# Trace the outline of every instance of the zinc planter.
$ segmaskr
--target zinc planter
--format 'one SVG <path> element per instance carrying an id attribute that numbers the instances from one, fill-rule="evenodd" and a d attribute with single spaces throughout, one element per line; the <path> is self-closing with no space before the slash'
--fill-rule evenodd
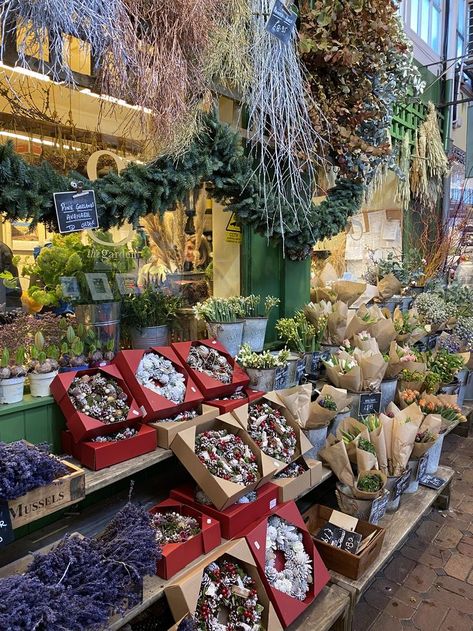
<path id="1" fill-rule="evenodd" d="M 24 392 L 25 378 L 24 376 L 0 380 L 0 404 L 8 404 L 17 403 L 23 400 Z"/>
<path id="2" fill-rule="evenodd" d="M 306 435 L 313 447 L 312 449 L 308 451 L 305 455 L 309 458 L 317 460 L 319 459 L 318 456 L 319 451 L 325 447 L 327 436 L 328 427 L 324 427 L 323 428 L 304 430 L 305 435 Z"/>
<path id="3" fill-rule="evenodd" d="M 387 379 L 382 381 L 380 386 L 381 396 L 381 411 L 384 411 L 389 404 L 394 401 L 395 396 L 398 382 L 397 378 L 392 379 Z"/>
<path id="4" fill-rule="evenodd" d="M 335 436 L 337 432 L 337 430 L 342 421 L 350 416 L 350 409 L 347 408 L 347 409 L 340 412 L 334 418 L 329 425 L 329 434 L 331 434 Z"/>
<path id="5" fill-rule="evenodd" d="M 369 521 L 373 500 L 358 499 L 353 496 L 351 488 L 337 481 L 335 494 L 336 494 L 338 505 L 341 511 L 364 521 Z"/>
<path id="6" fill-rule="evenodd" d="M 409 494 L 417 492 L 419 485 L 419 480 L 417 477 L 418 468 L 419 464 L 419 460 L 409 460 L 407 465 L 411 472 L 410 482 L 408 487 L 404 492 Z"/>
<path id="7" fill-rule="evenodd" d="M 259 352 L 263 351 L 268 319 L 264 317 L 254 317 L 252 318 L 246 318 L 244 321 L 242 341 L 242 344 L 248 344 L 253 352 Z"/>
<path id="8" fill-rule="evenodd" d="M 428 458 L 426 472 L 428 474 L 435 474 L 438 468 L 442 450 L 445 434 L 441 434 L 432 447 L 428 451 Z"/>
<path id="9" fill-rule="evenodd" d="M 313 352 L 309 352 L 304 354 L 305 362 L 305 370 L 307 374 L 311 377 L 315 379 L 319 378 L 323 367 L 322 360 L 325 355 L 325 351 L 315 351 Z"/>
<path id="10" fill-rule="evenodd" d="M 35 373 L 31 373 L 27 376 L 29 377 L 30 391 L 31 396 L 36 397 L 46 397 L 50 395 L 50 385 L 59 371 L 54 371 L 47 373 L 41 374 Z"/>
<path id="11" fill-rule="evenodd" d="M 210 337 L 213 337 L 224 346 L 232 357 L 236 357 L 240 349 L 242 342 L 243 336 L 244 320 L 240 321 L 228 323 L 208 322 L 207 325 L 208 333 Z"/>
<path id="12" fill-rule="evenodd" d="M 401 495 L 394 499 L 393 495 L 395 487 L 401 476 L 388 476 L 387 483 L 385 488 L 389 491 L 390 497 L 386 507 L 386 512 L 391 512 L 389 513 L 395 512 L 398 510 L 400 503 Z"/>
<path id="13" fill-rule="evenodd" d="M 288 366 L 286 387 L 289 388 L 298 385 L 299 380 L 298 377 L 298 364 L 301 358 L 298 354 L 294 353 L 290 353 L 289 358 L 287 362 Z"/>
<path id="14" fill-rule="evenodd" d="M 247 368 L 246 367 L 246 371 L 250 379 L 249 387 L 253 389 L 265 392 L 271 392 L 274 388 L 275 379 L 276 373 L 276 368 L 265 369 Z"/>
<path id="15" fill-rule="evenodd" d="M 114 341 L 114 350 L 116 353 L 119 349 L 120 335 L 120 322 L 121 302 L 110 302 L 106 303 L 86 304 L 75 306 L 75 313 L 78 322 L 83 324 L 87 328 L 94 328 L 99 341 L 105 344 L 112 338 Z"/>
<path id="16" fill-rule="evenodd" d="M 169 328 L 166 324 L 161 326 L 147 327 L 140 329 L 131 329 L 130 332 L 133 349 L 141 349 L 146 350 L 152 347 L 159 346 L 167 346 L 169 343 Z"/>
<path id="17" fill-rule="evenodd" d="M 439 389 L 439 394 L 446 394 L 450 395 L 457 394 L 460 388 L 460 383 L 456 381 L 449 384 L 441 384 L 441 385 Z"/>

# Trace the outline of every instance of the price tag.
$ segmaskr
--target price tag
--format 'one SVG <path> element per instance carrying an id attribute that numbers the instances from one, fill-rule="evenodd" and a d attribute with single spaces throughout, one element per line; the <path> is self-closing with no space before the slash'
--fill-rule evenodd
<path id="1" fill-rule="evenodd" d="M 359 417 L 361 418 L 369 415 L 370 414 L 377 414 L 380 412 L 381 404 L 381 391 L 376 393 L 369 393 L 361 394 L 359 400 Z"/>
<path id="2" fill-rule="evenodd" d="M 408 488 L 410 481 L 411 474 L 411 470 L 409 469 L 404 472 L 397 482 L 393 490 L 392 501 L 396 499 Z"/>
<path id="3" fill-rule="evenodd" d="M 421 485 L 429 488 L 437 490 L 441 488 L 445 484 L 445 480 L 435 476 L 429 474 L 425 474 L 419 481 Z"/>
<path id="4" fill-rule="evenodd" d="M 0 500 L 0 548 L 6 546 L 14 541 L 14 534 L 12 526 L 10 513 L 8 503 L 8 501 L 4 500 Z"/>
<path id="5" fill-rule="evenodd" d="M 389 492 L 385 492 L 384 494 L 373 500 L 370 514 L 369 521 L 372 524 L 377 525 L 382 518 L 385 514 L 387 505 L 389 500 Z"/>
<path id="6" fill-rule="evenodd" d="M 265 28 L 266 30 L 285 44 L 289 43 L 297 20 L 297 13 L 290 9 L 286 8 L 285 4 L 280 0 L 275 0 L 273 8 Z"/>

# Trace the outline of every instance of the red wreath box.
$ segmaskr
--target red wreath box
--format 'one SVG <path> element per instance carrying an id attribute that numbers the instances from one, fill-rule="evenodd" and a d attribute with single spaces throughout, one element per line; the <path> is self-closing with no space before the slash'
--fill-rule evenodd
<path id="1" fill-rule="evenodd" d="M 166 422 L 158 420 L 149 423 L 150 427 L 152 427 L 156 430 L 157 436 L 158 446 L 166 449 L 170 449 L 172 442 L 178 433 L 183 430 L 204 423 L 217 417 L 218 413 L 218 409 L 214 407 L 203 404 L 199 404 L 194 408 L 199 415 L 186 421 L 168 421 Z"/>
<path id="2" fill-rule="evenodd" d="M 266 543 L 266 538 L 269 515 L 243 533 L 256 561 L 261 579 L 282 625 L 286 628 L 299 617 L 314 600 L 329 581 L 330 575 L 317 550 L 301 515 L 294 502 L 289 502 L 278 507 L 270 516 L 276 515 L 295 526 L 302 532 L 304 548 L 312 562 L 312 582 L 309 586 L 309 591 L 304 602 L 292 597 L 271 586 L 265 575 Z M 281 570 L 284 565 L 281 558 Z"/>
<path id="3" fill-rule="evenodd" d="M 162 548 L 162 557 L 157 563 L 157 575 L 165 579 L 169 579 L 199 557 L 210 552 L 221 544 L 221 536 L 220 525 L 218 521 L 198 510 L 172 499 L 167 499 L 153 507 L 149 510 L 150 514 L 176 512 L 182 515 L 196 518 L 202 531 L 185 542 L 165 544 Z"/>
<path id="4" fill-rule="evenodd" d="M 152 428 L 145 425 L 140 425 L 138 429 L 138 434 L 130 438 L 113 442 L 106 442 L 100 443 L 88 441 L 75 442 L 70 431 L 63 431 L 61 435 L 62 448 L 64 452 L 70 454 L 75 458 L 83 465 L 92 470 L 97 471 L 156 450 L 157 446 L 157 438 L 156 431 Z"/>
<path id="5" fill-rule="evenodd" d="M 175 415 L 183 411 L 187 411 L 203 401 L 204 397 L 188 374 L 181 361 L 171 347 L 153 347 L 148 350 L 128 350 L 120 351 L 113 361 L 118 367 L 127 383 L 138 405 L 142 406 L 143 416 L 146 422 Z M 185 376 L 186 390 L 184 401 L 178 405 L 139 383 L 136 377 L 138 367 L 143 356 L 149 353 L 155 353 L 170 361 L 178 372 Z"/>
<path id="6" fill-rule="evenodd" d="M 178 433 L 172 442 L 171 447 L 173 452 L 218 510 L 222 510 L 234 504 L 239 498 L 270 480 L 277 469 L 272 459 L 268 458 L 251 440 L 248 435 L 231 415 L 226 415 L 230 418 L 224 420 L 217 418 L 212 420 L 184 430 Z M 195 453 L 195 443 L 197 435 L 204 432 L 214 430 L 225 430 L 232 434 L 238 435 L 244 443 L 248 445 L 255 455 L 258 468 L 258 480 L 246 486 L 227 480 L 212 474 Z"/>
<path id="7" fill-rule="evenodd" d="M 273 408 L 279 410 L 286 420 L 288 425 L 293 428 L 296 435 L 296 446 L 294 454 L 290 461 L 293 462 L 313 448 L 312 445 L 302 430 L 299 424 L 286 407 L 282 403 L 275 392 L 270 392 L 259 398 L 254 399 L 252 403 L 267 403 Z M 233 410 L 231 414 L 247 432 L 248 430 L 248 425 L 249 405 L 245 404 Z M 282 471 L 289 463 L 271 457 L 271 460 L 278 465 L 279 471 Z M 251 435 L 249 434 L 252 441 Z"/>
<path id="8" fill-rule="evenodd" d="M 255 390 L 250 388 L 241 388 L 236 390 L 236 392 L 244 392 L 245 396 L 244 398 L 231 400 L 231 399 L 224 400 L 220 399 L 213 399 L 204 402 L 208 405 L 218 408 L 220 414 L 224 414 L 230 412 L 243 405 L 248 404 L 264 395 L 264 392 Z"/>
<path id="9" fill-rule="evenodd" d="M 50 387 L 51 393 L 58 404 L 65 418 L 67 426 L 71 433 L 75 442 L 78 442 L 101 435 L 111 433 L 132 425 L 142 420 L 142 414 L 117 366 L 110 365 L 105 367 L 61 373 L 56 376 Z M 127 403 L 130 408 L 126 419 L 115 423 L 106 424 L 75 409 L 68 394 L 68 390 L 76 376 L 93 375 L 99 372 L 116 380 L 127 396 Z"/>
<path id="10" fill-rule="evenodd" d="M 274 608 L 269 599 L 263 583 L 260 578 L 253 555 L 244 539 L 235 540 L 222 545 L 210 554 L 200 563 L 182 577 L 165 588 L 165 593 L 171 612 L 176 623 L 189 615 L 195 615 L 204 570 L 212 562 L 226 559 L 237 564 L 254 580 L 259 602 L 263 605 L 262 620 L 262 627 L 264 631 L 283 631 Z M 170 631 L 176 631 L 179 624 L 175 624 Z"/>
<path id="11" fill-rule="evenodd" d="M 204 505 L 196 501 L 195 496 L 196 488 L 191 484 L 182 486 L 170 491 L 170 497 L 196 509 L 204 512 L 220 522 L 223 538 L 228 540 L 237 538 L 241 532 L 260 519 L 278 505 L 278 488 L 271 483 L 267 483 L 255 490 L 257 498 L 254 502 L 246 503 L 236 503 L 229 507 L 221 511 L 211 505 Z"/>
<path id="12" fill-rule="evenodd" d="M 304 468 L 304 472 L 300 476 L 294 477 L 273 479 L 272 483 L 278 487 L 279 491 L 279 502 L 282 503 L 297 499 L 302 494 L 306 492 L 313 487 L 320 483 L 322 476 L 322 462 L 301 456 L 295 462 L 299 464 Z"/>
<path id="13" fill-rule="evenodd" d="M 175 351 L 186 367 L 192 378 L 196 383 L 203 394 L 205 400 L 210 400 L 233 393 L 239 388 L 246 387 L 249 383 L 249 377 L 240 367 L 231 356 L 223 345 L 218 342 L 214 339 L 206 339 L 204 340 L 192 341 L 173 343 L 172 346 Z M 230 384 L 224 384 L 218 380 L 188 366 L 187 361 L 191 347 L 202 345 L 216 350 L 225 357 L 233 368 L 232 380 Z"/>

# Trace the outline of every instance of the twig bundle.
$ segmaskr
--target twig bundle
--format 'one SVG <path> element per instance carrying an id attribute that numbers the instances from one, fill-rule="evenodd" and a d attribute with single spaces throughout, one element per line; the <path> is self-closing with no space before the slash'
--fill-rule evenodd
<path id="1" fill-rule="evenodd" d="M 410 178 L 409 178 L 411 158 L 410 138 L 408 132 L 404 136 L 401 146 L 399 158 L 399 163 L 400 177 L 398 177 L 397 187 L 395 197 L 395 201 L 398 202 L 403 210 L 407 210 L 409 206 L 411 195 Z"/>

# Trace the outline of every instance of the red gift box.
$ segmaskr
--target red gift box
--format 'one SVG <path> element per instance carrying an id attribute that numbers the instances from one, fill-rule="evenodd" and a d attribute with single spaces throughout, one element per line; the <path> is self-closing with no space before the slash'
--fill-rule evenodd
<path id="1" fill-rule="evenodd" d="M 157 447 L 157 435 L 155 429 L 143 424 L 138 429 L 138 434 L 130 438 L 118 441 L 110 442 L 99 442 L 83 441 L 75 443 L 72 435 L 70 431 L 63 431 L 61 437 L 63 452 L 70 454 L 88 468 L 95 471 L 123 462 L 144 454 L 154 451 Z"/>
<path id="2" fill-rule="evenodd" d="M 269 515 L 254 526 L 250 526 L 243 534 L 252 552 L 258 567 L 259 573 L 270 599 L 284 628 L 288 627 L 314 600 L 330 579 L 330 575 L 317 550 L 298 509 L 294 502 L 289 502 L 278 507 L 271 515 L 276 515 L 287 522 L 297 527 L 302 534 L 304 548 L 312 563 L 312 578 L 313 582 L 309 584 L 309 591 L 303 602 L 271 586 L 265 575 L 266 545 L 266 538 Z M 281 557 L 281 570 L 284 562 Z"/>
<path id="3" fill-rule="evenodd" d="M 176 512 L 186 516 L 194 517 L 199 523 L 201 532 L 184 542 L 180 543 L 168 543 L 162 547 L 162 557 L 157 563 L 157 575 L 165 579 L 169 579 L 199 557 L 208 553 L 221 544 L 221 534 L 219 521 L 198 510 L 170 498 L 149 509 L 150 514 Z"/>
<path id="4" fill-rule="evenodd" d="M 235 391 L 242 391 L 245 393 L 245 397 L 238 399 L 228 399 L 224 400 L 220 399 L 214 399 L 204 402 L 208 405 L 218 408 L 220 414 L 228 413 L 245 404 L 248 404 L 257 399 L 264 396 L 264 392 L 255 390 L 250 388 L 240 388 Z"/>
<path id="5" fill-rule="evenodd" d="M 253 502 L 247 503 L 237 503 L 221 511 L 211 505 L 205 505 L 201 504 L 195 500 L 195 487 L 191 485 L 187 485 L 171 490 L 170 497 L 196 509 L 204 512 L 220 522 L 223 538 L 228 539 L 234 539 L 251 524 L 258 520 L 272 510 L 278 505 L 278 497 L 279 489 L 270 482 L 255 490 L 258 498 Z"/>
<path id="6" fill-rule="evenodd" d="M 138 405 L 142 406 L 144 418 L 146 422 L 157 419 L 175 415 L 180 412 L 189 410 L 202 402 L 204 398 L 193 381 L 189 376 L 181 361 L 171 347 L 154 347 L 148 350 L 130 350 L 120 351 L 115 358 L 114 362 L 118 367 L 126 381 Z M 139 383 L 136 377 L 136 373 L 141 360 L 145 354 L 152 352 L 170 361 L 178 372 L 185 376 L 186 390 L 184 401 L 178 405 Z"/>
<path id="7" fill-rule="evenodd" d="M 51 393 L 61 409 L 66 421 L 67 426 L 76 442 L 104 434 L 109 434 L 141 421 L 142 414 L 123 378 L 118 368 L 112 364 L 107 367 L 77 371 L 73 371 L 57 374 L 50 387 Z M 77 410 L 72 403 L 68 393 L 69 388 L 77 375 L 93 375 L 100 372 L 106 376 L 115 379 L 127 395 L 127 404 L 130 408 L 126 419 L 118 422 L 106 424 Z"/>
<path id="8" fill-rule="evenodd" d="M 208 400 L 231 394 L 239 387 L 244 387 L 248 385 L 249 381 L 248 375 L 244 372 L 227 351 L 225 347 L 214 339 L 201 340 L 173 343 L 172 346 L 179 357 L 185 364 L 192 378 L 197 384 L 204 396 L 205 400 Z M 189 367 L 187 361 L 191 346 L 199 346 L 200 344 L 216 350 L 225 357 L 233 368 L 232 380 L 230 384 L 224 384 L 218 380 L 203 373 Z"/>

